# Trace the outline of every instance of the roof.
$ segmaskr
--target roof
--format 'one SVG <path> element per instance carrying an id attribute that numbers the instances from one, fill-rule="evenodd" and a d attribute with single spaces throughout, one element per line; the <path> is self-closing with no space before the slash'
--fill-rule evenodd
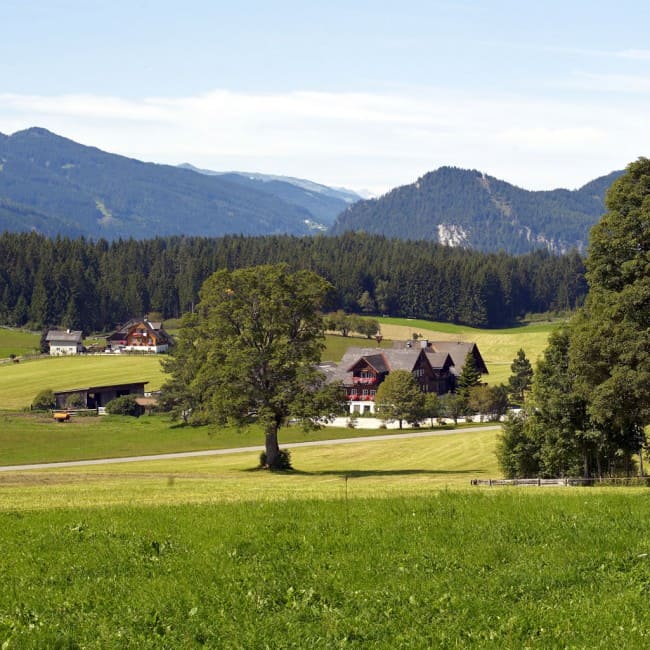
<path id="1" fill-rule="evenodd" d="M 345 382 L 361 361 L 366 363 L 379 373 L 386 373 L 397 370 L 413 371 L 420 356 L 425 350 L 419 347 L 396 349 L 388 349 L 351 347 L 346 350 L 340 363 L 335 366 L 320 366 L 329 381 L 339 380 Z M 425 358 L 434 369 L 442 369 L 453 365 L 453 360 L 447 352 L 440 352 L 428 351 Z"/>
<path id="2" fill-rule="evenodd" d="M 389 371 L 385 356 L 382 352 L 378 352 L 370 355 L 364 355 L 355 361 L 347 370 L 347 372 L 351 372 L 362 360 L 372 367 L 376 371 L 380 373 L 384 373 Z"/>
<path id="3" fill-rule="evenodd" d="M 46 337 L 46 341 L 49 342 L 56 341 L 72 343 L 81 343 L 83 337 L 82 335 L 82 331 L 60 330 L 48 330 Z"/>
<path id="4" fill-rule="evenodd" d="M 443 369 L 449 366 L 454 366 L 454 362 L 451 356 L 448 352 L 440 352 L 426 351 L 426 355 L 432 368 L 437 369 Z"/>
<path id="5" fill-rule="evenodd" d="M 472 353 L 476 361 L 478 370 L 483 374 L 488 374 L 488 369 L 475 342 L 434 341 L 429 343 L 432 350 L 436 352 L 448 353 L 451 357 L 454 365 L 454 372 L 458 374 L 461 372 L 468 354 Z"/>
<path id="6" fill-rule="evenodd" d="M 70 393 L 107 391 L 113 389 L 122 389 L 140 386 L 145 387 L 143 386 L 150 382 L 146 381 L 141 381 L 137 382 L 133 382 L 118 384 L 84 387 L 53 391 L 55 395 L 60 395 Z"/>

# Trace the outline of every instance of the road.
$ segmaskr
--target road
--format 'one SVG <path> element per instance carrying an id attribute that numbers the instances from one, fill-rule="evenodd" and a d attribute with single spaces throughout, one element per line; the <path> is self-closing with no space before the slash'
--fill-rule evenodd
<path id="1" fill-rule="evenodd" d="M 148 461 L 177 459 L 194 457 L 213 456 L 250 452 L 259 452 L 264 450 L 264 446 L 254 446 L 220 449 L 136 456 L 116 458 L 109 458 L 15 465 L 0 466 L 0 472 L 36 470 L 99 465 Z M 416 431 L 397 434 L 389 434 L 316 441 L 287 443 L 281 445 L 282 448 L 296 448 L 357 443 L 362 442 L 450 435 L 475 431 L 501 430 L 501 425 L 485 425 L 487 426 L 460 428 L 451 430 L 435 431 Z"/>

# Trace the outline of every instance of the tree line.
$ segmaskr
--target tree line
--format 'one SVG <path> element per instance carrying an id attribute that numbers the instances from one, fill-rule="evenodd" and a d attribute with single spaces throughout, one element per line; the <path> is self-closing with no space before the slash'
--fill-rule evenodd
<path id="1" fill-rule="evenodd" d="M 329 237 L 265 236 L 261 237 L 227 236 L 221 238 L 179 237 L 112 241 L 46 237 L 33 232 L 0 234 L 0 324 L 38 328 L 55 325 L 88 331 L 106 331 L 136 315 L 156 312 L 167 320 L 194 309 L 202 282 L 218 269 L 231 270 L 265 264 L 286 263 L 290 271 L 310 270 L 325 278 L 334 287 L 328 298 L 327 310 L 421 318 L 485 327 L 507 326 L 528 313 L 573 309 L 581 304 L 586 293 L 583 260 L 576 251 L 562 257 L 539 251 L 521 256 L 482 253 L 420 241 L 402 241 L 360 233 Z"/>
<path id="2" fill-rule="evenodd" d="M 603 477 L 644 473 L 643 460 L 648 451 L 646 428 L 650 423 L 650 276 L 648 272 L 650 255 L 650 159 L 642 158 L 628 166 L 626 173 L 613 184 L 605 197 L 608 211 L 591 232 L 587 261 L 588 294 L 584 305 L 566 327 L 554 332 L 534 374 L 532 386 L 521 412 L 506 422 L 498 453 L 500 465 L 508 477 L 565 476 Z"/>

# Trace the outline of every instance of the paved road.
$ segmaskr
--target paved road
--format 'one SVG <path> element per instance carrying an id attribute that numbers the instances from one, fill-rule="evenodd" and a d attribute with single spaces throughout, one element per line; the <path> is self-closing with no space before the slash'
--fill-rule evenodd
<path id="1" fill-rule="evenodd" d="M 247 452 L 259 452 L 264 450 L 264 446 L 254 446 L 209 450 L 125 457 L 29 464 L 5 466 L 0 466 L 0 472 L 35 470 L 98 465 L 159 460 L 164 460 L 206 456 L 213 456 Z M 474 431 L 501 430 L 501 425 L 486 425 L 486 426 L 437 431 L 416 431 L 397 434 L 389 434 L 316 441 L 287 443 L 282 444 L 281 448 L 291 448 L 346 444 L 371 441 L 451 435 Z"/>

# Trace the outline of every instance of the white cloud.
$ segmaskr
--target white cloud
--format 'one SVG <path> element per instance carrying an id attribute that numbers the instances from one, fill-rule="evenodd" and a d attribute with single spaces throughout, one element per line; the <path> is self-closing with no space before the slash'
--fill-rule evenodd
<path id="1" fill-rule="evenodd" d="M 153 97 L 140 99 L 83 95 L 45 96 L 0 95 L 0 132 L 9 133 L 30 126 L 41 126 L 85 144 L 145 160 L 174 164 L 187 161 L 202 167 L 220 170 L 234 169 L 300 176 L 334 185 L 383 191 L 408 182 L 444 164 L 475 168 L 530 189 L 546 189 L 559 186 L 574 187 L 624 165 L 648 150 L 650 130 L 644 106 L 599 104 L 593 98 L 570 101 L 562 97 L 525 97 L 514 95 L 477 96 L 441 88 L 405 88 L 383 94 L 307 92 L 273 93 L 239 93 L 223 90 L 182 98 Z M 594 76 L 582 78 L 584 83 L 596 83 Z"/>
<path id="2" fill-rule="evenodd" d="M 625 50 L 615 53 L 618 57 L 626 59 L 639 60 L 650 60 L 650 50 L 642 49 L 628 49 L 630 50 Z"/>
<path id="3" fill-rule="evenodd" d="M 617 74 L 581 73 L 575 75 L 571 85 L 575 88 L 609 94 L 618 93 L 624 93 L 634 95 L 646 95 L 650 94 L 650 75 Z"/>

